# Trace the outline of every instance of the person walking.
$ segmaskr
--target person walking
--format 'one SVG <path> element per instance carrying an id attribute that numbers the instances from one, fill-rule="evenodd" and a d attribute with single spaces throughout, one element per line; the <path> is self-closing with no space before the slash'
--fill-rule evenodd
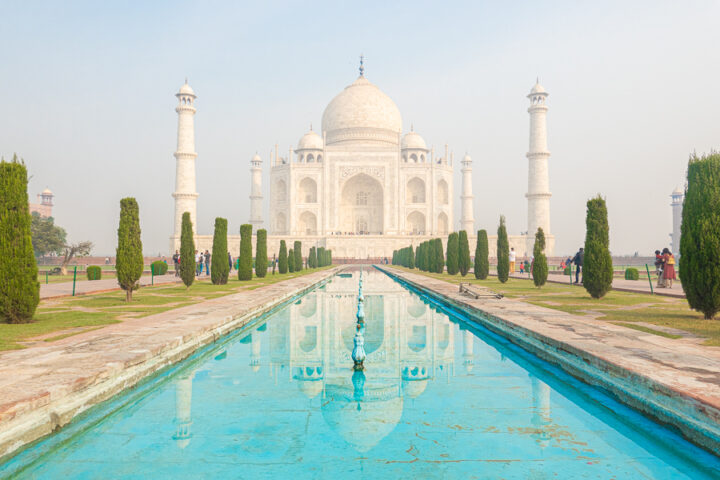
<path id="1" fill-rule="evenodd" d="M 655 260 L 654 264 L 656 268 L 657 282 L 657 288 L 665 288 L 665 281 L 663 273 L 664 265 L 664 259 L 663 255 L 660 250 L 655 250 Z"/>
<path id="2" fill-rule="evenodd" d="M 575 264 L 576 268 L 576 277 L 575 284 L 582 283 L 579 279 L 582 269 L 584 257 L 584 248 L 581 247 L 570 262 L 571 263 Z"/>
<path id="3" fill-rule="evenodd" d="M 206 275 L 210 276 L 210 262 L 211 256 L 210 251 L 206 249 L 204 256 L 205 266 Z"/>
<path id="4" fill-rule="evenodd" d="M 172 258 L 174 264 L 175 274 L 176 277 L 179 276 L 179 260 L 180 256 L 178 250 L 177 249 Z"/>
<path id="5" fill-rule="evenodd" d="M 675 259 L 674 257 L 668 248 L 664 248 L 663 253 L 663 262 L 664 266 L 663 271 L 663 277 L 665 281 L 665 287 L 672 288 L 673 281 L 676 277 L 674 265 L 675 265 Z"/>

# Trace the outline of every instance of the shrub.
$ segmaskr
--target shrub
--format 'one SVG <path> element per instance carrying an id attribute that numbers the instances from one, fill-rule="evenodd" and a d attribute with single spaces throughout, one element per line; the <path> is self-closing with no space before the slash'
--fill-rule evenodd
<path id="1" fill-rule="evenodd" d="M 471 261 L 470 259 L 469 244 L 467 232 L 464 230 L 459 231 L 459 258 L 458 265 L 459 271 L 462 276 L 466 276 L 469 270 Z"/>
<path id="2" fill-rule="evenodd" d="M 501 215 L 498 229 L 497 248 L 497 270 L 498 278 L 501 283 L 507 282 L 509 275 L 509 245 L 505 221 L 505 217 Z"/>
<path id="3" fill-rule="evenodd" d="M 39 301 L 39 292 L 38 271 L 32 243 L 31 226 L 32 219 L 29 211 L 27 189 L 27 168 L 15 155 L 12 162 L 0 161 L 0 319 L 10 323 L 28 323 L 32 320 Z"/>
<path id="4" fill-rule="evenodd" d="M 587 203 L 586 232 L 583 265 L 583 285 L 590 295 L 596 299 L 601 298 L 611 289 L 613 276 L 612 258 L 609 249 L 609 229 L 606 202 L 599 194 L 596 198 L 590 199 Z"/>
<path id="5" fill-rule="evenodd" d="M 252 251 L 252 224 L 243 224 L 240 228 L 241 241 L 240 246 L 240 251 L 238 273 L 238 280 L 247 281 L 252 279 L 253 260 Z"/>
<path id="6" fill-rule="evenodd" d="M 294 251 L 295 250 L 291 249 L 288 252 L 288 273 L 292 273 L 296 271 L 295 266 L 295 258 Z"/>
<path id="7" fill-rule="evenodd" d="M 689 160 L 687 172 L 687 184 L 682 213 L 679 266 L 679 276 L 690 308 L 704 313 L 705 319 L 712 319 L 720 309 L 720 263 L 717 258 L 720 247 L 720 154 L 713 152 L 698 158 L 695 154 Z"/>
<path id="8" fill-rule="evenodd" d="M 450 275 L 456 275 L 459 270 L 458 266 L 459 258 L 459 241 L 458 234 L 455 232 L 449 234 L 447 242 L 447 251 L 446 255 L 447 261 L 447 273 Z"/>
<path id="9" fill-rule="evenodd" d="M 545 236 L 542 228 L 538 228 L 535 237 L 535 241 L 533 251 L 534 259 L 532 269 L 532 275 L 535 286 L 540 287 L 546 283 L 548 275 L 548 265 L 546 256 L 544 252 L 545 248 Z"/>
<path id="10" fill-rule="evenodd" d="M 161 275 L 165 275 L 166 274 L 168 270 L 168 264 L 161 260 L 156 260 L 158 261 L 154 261 L 151 265 L 151 274 L 152 274 L 156 276 Z"/>
<path id="11" fill-rule="evenodd" d="M 91 266 L 93 265 L 86 267 L 86 272 L 87 278 L 89 281 L 100 280 L 102 276 L 102 270 L 100 266 Z"/>
<path id="12" fill-rule="evenodd" d="M 144 260 L 142 250 L 141 234 L 139 220 L 139 208 L 135 198 L 128 197 L 121 200 L 120 204 L 121 208 L 118 232 L 118 244 L 116 252 L 116 272 L 118 283 L 122 289 L 126 291 L 126 301 L 130 302 L 132 298 L 132 292 L 139 288 L 139 280 L 144 269 Z"/>
<path id="13" fill-rule="evenodd" d="M 179 272 L 181 278 L 187 289 L 194 282 L 196 269 L 195 258 L 195 248 L 193 234 L 193 227 L 189 212 L 184 212 L 182 217 L 181 230 L 181 242 Z"/>
<path id="14" fill-rule="evenodd" d="M 278 260 L 278 270 L 280 274 L 288 273 L 288 254 L 286 245 L 285 240 L 281 240 L 280 244 L 280 248 Z"/>
<path id="15" fill-rule="evenodd" d="M 223 285 L 227 284 L 229 277 L 230 265 L 228 259 L 227 234 L 227 219 L 219 217 L 215 219 L 211 261 L 211 282 L 215 285 Z"/>
<path id="16" fill-rule="evenodd" d="M 303 271 L 303 265 L 302 246 L 300 241 L 294 241 L 293 251 L 295 256 L 294 259 L 294 265 L 295 271 Z"/>
<path id="17" fill-rule="evenodd" d="M 267 231 L 264 229 L 259 229 L 257 232 L 256 246 L 255 261 L 255 272 L 257 277 L 262 278 L 266 276 L 268 267 L 267 244 Z"/>
<path id="18" fill-rule="evenodd" d="M 625 270 L 625 279 L 628 280 L 639 280 L 639 273 L 637 268 L 630 267 Z"/>
<path id="19" fill-rule="evenodd" d="M 489 272 L 489 250 L 488 239 L 486 230 L 482 229 L 477 232 L 477 239 L 474 263 L 474 274 L 476 279 L 486 279 Z"/>

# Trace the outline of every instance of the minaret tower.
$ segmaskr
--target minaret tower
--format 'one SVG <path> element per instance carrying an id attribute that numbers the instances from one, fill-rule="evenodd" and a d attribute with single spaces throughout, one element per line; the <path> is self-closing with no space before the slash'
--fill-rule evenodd
<path id="1" fill-rule="evenodd" d="M 261 158 L 257 153 L 252 157 L 251 164 L 251 180 L 250 207 L 251 207 L 249 223 L 253 226 L 254 231 L 262 227 L 263 222 L 262 217 L 262 162 Z"/>
<path id="2" fill-rule="evenodd" d="M 473 202 L 474 198 L 472 192 L 472 159 L 467 153 L 462 160 L 462 166 L 461 170 L 463 183 L 462 184 L 462 191 L 461 200 L 462 204 L 461 217 L 461 230 L 465 230 L 469 236 L 474 234 L 474 223 Z"/>
<path id="3" fill-rule="evenodd" d="M 671 196 L 672 201 L 671 204 L 673 220 L 673 229 L 671 235 L 671 249 L 674 256 L 679 256 L 680 241 L 681 233 L 682 213 L 684 192 L 678 186 L 672 193 Z"/>
<path id="4" fill-rule="evenodd" d="M 198 195 L 196 191 L 195 161 L 197 156 L 195 152 L 194 129 L 194 116 L 196 112 L 194 105 L 196 97 L 193 90 L 188 84 L 186 78 L 186 83 L 182 86 L 176 96 L 179 102 L 176 111 L 178 115 L 178 128 L 177 149 L 174 155 L 176 159 L 176 184 L 174 194 L 175 202 L 174 249 L 178 248 L 181 231 L 182 214 L 189 211 L 194 231 L 196 235 L 198 230 L 196 216 Z"/>
<path id="5" fill-rule="evenodd" d="M 550 153 L 547 148 L 547 137 L 546 116 L 548 109 L 546 102 L 549 93 L 537 81 L 527 98 L 530 98 L 531 105 L 528 110 L 530 114 L 530 131 L 529 150 L 526 156 L 529 160 L 528 177 L 528 191 L 526 195 L 528 202 L 527 252 L 532 252 L 536 232 L 538 227 L 542 228 L 546 237 L 551 234 L 550 225 L 550 200 L 548 164 Z"/>

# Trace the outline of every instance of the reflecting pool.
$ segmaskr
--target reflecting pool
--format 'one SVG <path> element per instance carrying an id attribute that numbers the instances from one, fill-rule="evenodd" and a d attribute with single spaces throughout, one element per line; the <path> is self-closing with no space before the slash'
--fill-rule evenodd
<path id="1" fill-rule="evenodd" d="M 358 278 L 357 270 L 351 277 L 334 277 L 331 282 L 283 307 L 110 402 L 97 407 L 60 432 L 24 451 L 3 467 L 6 475 L 16 474 L 20 478 L 337 478 L 519 478 L 682 479 L 719 478 L 719 459 L 687 443 L 682 438 L 504 340 L 413 293 L 377 270 L 364 273 L 366 370 L 353 373 L 351 355 L 355 330 Z"/>

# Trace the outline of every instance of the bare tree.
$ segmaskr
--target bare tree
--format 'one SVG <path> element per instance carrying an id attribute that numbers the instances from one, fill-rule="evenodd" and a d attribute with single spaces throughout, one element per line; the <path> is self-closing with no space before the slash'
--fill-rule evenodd
<path id="1" fill-rule="evenodd" d="M 66 244 L 63 248 L 63 255 L 64 257 L 61 266 L 61 275 L 67 275 L 67 266 L 74 256 L 80 257 L 89 255 L 93 247 L 93 243 L 89 241 L 76 242 L 78 243 Z"/>

